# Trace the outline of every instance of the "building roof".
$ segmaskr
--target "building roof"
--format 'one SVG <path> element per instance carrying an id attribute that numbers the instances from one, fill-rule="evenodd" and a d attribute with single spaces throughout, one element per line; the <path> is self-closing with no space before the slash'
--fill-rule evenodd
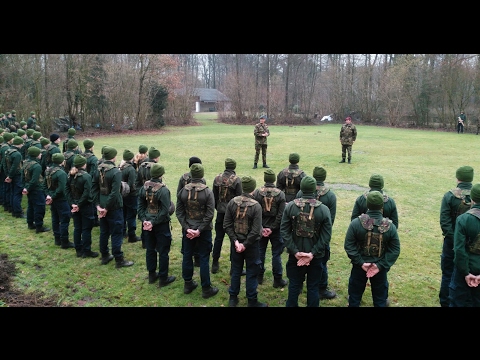
<path id="1" fill-rule="evenodd" d="M 230 100 L 226 95 L 216 89 L 202 88 L 195 88 L 194 91 L 194 95 L 199 97 L 199 100 L 205 102 L 231 101 Z"/>

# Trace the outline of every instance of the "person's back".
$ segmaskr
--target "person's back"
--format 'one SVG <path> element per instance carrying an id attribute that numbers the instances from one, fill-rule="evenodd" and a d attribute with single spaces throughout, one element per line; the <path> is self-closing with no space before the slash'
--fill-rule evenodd
<path id="1" fill-rule="evenodd" d="M 237 176 L 235 171 L 236 167 L 236 161 L 232 158 L 225 158 L 225 168 L 224 172 L 217 175 L 213 182 L 213 191 L 215 202 L 215 208 L 217 212 L 215 223 L 215 236 L 212 254 L 212 273 L 217 273 L 219 270 L 219 260 L 224 238 L 226 233 L 223 224 L 227 205 L 231 199 L 242 194 L 241 178 Z"/>
<path id="2" fill-rule="evenodd" d="M 382 176 L 378 174 L 372 174 L 369 181 L 369 185 L 370 189 L 366 191 L 361 195 L 357 197 L 354 204 L 351 215 L 351 220 L 353 220 L 362 214 L 367 213 L 367 204 L 366 200 L 368 195 L 371 191 L 378 191 L 382 194 L 384 202 L 383 211 L 383 215 L 391 220 L 398 230 L 399 225 L 398 212 L 396 204 L 393 198 L 383 191 L 384 185 L 384 180 Z"/>
<path id="3" fill-rule="evenodd" d="M 298 164 L 300 160 L 300 156 L 296 153 L 291 153 L 289 156 L 289 161 L 290 165 L 282 170 L 277 174 L 276 187 L 283 191 L 285 193 L 286 201 L 287 203 L 293 200 L 300 189 L 300 184 L 302 179 L 306 176 L 305 172 L 301 169 Z"/>
<path id="4" fill-rule="evenodd" d="M 457 185 L 453 188 L 449 190 L 443 195 L 440 208 L 440 216 L 439 221 L 443 237 L 443 241 L 440 265 L 442 273 L 439 294 L 439 302 L 442 307 L 448 307 L 450 304 L 449 294 L 450 290 L 449 288 L 454 270 L 454 254 L 453 245 L 456 220 L 458 216 L 466 212 L 471 206 L 470 202 L 471 200 L 470 195 L 474 173 L 473 167 L 468 166 L 461 166 L 456 171 L 456 175 Z"/>

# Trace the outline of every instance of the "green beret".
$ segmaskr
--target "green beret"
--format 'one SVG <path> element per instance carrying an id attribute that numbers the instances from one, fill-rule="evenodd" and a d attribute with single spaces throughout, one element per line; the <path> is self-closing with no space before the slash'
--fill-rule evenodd
<path id="1" fill-rule="evenodd" d="M 461 181 L 466 182 L 472 182 L 474 174 L 474 170 L 472 167 L 468 166 L 463 166 L 459 168 L 458 168 L 456 172 L 456 178 Z"/>
<path id="2" fill-rule="evenodd" d="M 56 164 L 61 164 L 64 160 L 65 159 L 63 154 L 59 153 L 54 153 L 52 156 L 52 162 Z"/>
<path id="3" fill-rule="evenodd" d="M 134 153 L 127 149 L 125 149 L 123 153 L 123 160 L 129 161 L 129 160 L 133 159 L 134 155 Z"/>
<path id="4" fill-rule="evenodd" d="M 33 158 L 37 158 L 41 151 L 40 148 L 39 148 L 35 146 L 30 146 L 27 151 L 28 155 Z"/>
<path id="5" fill-rule="evenodd" d="M 86 164 L 86 158 L 84 156 L 77 154 L 74 159 L 73 162 L 74 166 L 78 168 L 79 168 Z"/>
<path id="6" fill-rule="evenodd" d="M 148 152 L 148 156 L 150 160 L 160 157 L 160 151 L 154 147 L 151 147 Z"/>
<path id="7" fill-rule="evenodd" d="M 243 176 L 241 179 L 242 187 L 242 191 L 245 193 L 249 193 L 253 192 L 256 188 L 256 180 L 250 176 Z"/>
<path id="8" fill-rule="evenodd" d="M 367 208 L 370 210 L 381 210 L 383 207 L 384 201 L 382 193 L 378 191 L 370 191 L 367 196 L 366 202 L 367 204 Z"/>
<path id="9" fill-rule="evenodd" d="M 25 130 L 22 129 L 18 129 L 17 131 L 17 135 L 20 136 L 22 136 L 26 134 Z"/>
<path id="10" fill-rule="evenodd" d="M 6 112 L 5 116 L 6 114 L 6 116 L 11 115 L 11 112 Z"/>
<path id="11" fill-rule="evenodd" d="M 33 111 L 31 111 L 30 115 L 35 115 L 35 112 Z"/>
<path id="12" fill-rule="evenodd" d="M 148 149 L 149 148 L 145 145 L 140 145 L 139 148 L 139 153 L 143 154 L 147 153 Z"/>
<path id="13" fill-rule="evenodd" d="M 472 200 L 476 203 L 480 203 L 480 183 L 476 183 L 478 184 L 473 185 L 471 189 L 470 195 L 471 199 Z"/>
<path id="14" fill-rule="evenodd" d="M 326 178 L 327 173 L 325 169 L 324 168 L 320 166 L 316 166 L 313 171 L 313 177 L 318 181 L 319 181 L 323 182 Z"/>
<path id="15" fill-rule="evenodd" d="M 67 144 L 68 149 L 72 150 L 76 148 L 77 146 L 78 148 L 78 144 L 77 141 L 76 141 L 72 139 L 70 139 Z"/>
<path id="16" fill-rule="evenodd" d="M 153 164 L 150 170 L 150 174 L 152 178 L 158 178 L 162 176 L 165 172 L 164 166 L 158 163 L 154 163 L 156 164 Z"/>
<path id="17" fill-rule="evenodd" d="M 4 141 L 3 135 L 2 137 L 0 134 L 0 143 L 3 143 Z"/>
<path id="18" fill-rule="evenodd" d="M 267 183 L 274 183 L 276 179 L 276 175 L 273 170 L 269 168 L 264 171 L 264 181 Z"/>
<path id="19" fill-rule="evenodd" d="M 28 129 L 27 129 L 26 133 L 28 137 L 32 137 L 32 136 L 35 131 L 35 130 L 30 128 Z"/>
<path id="20" fill-rule="evenodd" d="M 11 112 L 12 114 L 16 114 L 16 110 L 12 110 Z"/>
<path id="21" fill-rule="evenodd" d="M 20 145 L 24 143 L 24 142 L 23 138 L 19 137 L 20 136 L 15 136 L 13 141 L 13 145 Z"/>
<path id="22" fill-rule="evenodd" d="M 384 186 L 384 180 L 382 176 L 378 174 L 372 174 L 369 181 L 369 186 L 371 189 L 375 189 L 382 190 Z"/>
<path id="23" fill-rule="evenodd" d="M 105 148 L 110 147 L 107 145 L 103 145 L 101 149 L 101 152 L 102 155 L 103 157 L 104 153 Z"/>
<path id="24" fill-rule="evenodd" d="M 44 146 L 50 143 L 49 139 L 48 139 L 44 137 L 43 136 L 40 140 L 41 147 L 42 146 Z"/>
<path id="25" fill-rule="evenodd" d="M 34 132 L 32 136 L 34 140 L 38 140 L 42 136 L 41 132 L 35 131 Z"/>
<path id="26" fill-rule="evenodd" d="M 22 128 L 24 126 L 28 124 L 24 121 L 21 121 L 20 124 Z"/>
<path id="27" fill-rule="evenodd" d="M 73 128 L 69 128 L 68 131 L 68 135 L 74 135 L 76 134 L 76 130 Z"/>
<path id="28" fill-rule="evenodd" d="M 17 135 L 17 132 L 16 131 L 12 131 L 14 132 L 11 132 L 14 137 L 18 136 Z"/>
<path id="29" fill-rule="evenodd" d="M 103 150 L 103 156 L 105 160 L 112 160 L 117 155 L 117 151 L 115 148 L 108 146 L 106 146 Z"/>
<path id="30" fill-rule="evenodd" d="M 4 117 L 6 115 L 4 113 L 0 113 L 0 118 Z"/>
<path id="31" fill-rule="evenodd" d="M 235 160 L 231 158 L 227 158 L 225 161 L 225 168 L 227 169 L 234 170 L 236 167 L 236 162 Z"/>
<path id="32" fill-rule="evenodd" d="M 14 135 L 13 137 L 12 133 L 7 132 L 5 133 L 4 133 L 3 137 L 5 142 L 7 142 L 13 139 Z"/>
<path id="33" fill-rule="evenodd" d="M 198 163 L 195 163 L 190 166 L 190 173 L 192 177 L 192 178 L 199 179 L 203 178 L 204 174 L 204 169 L 203 165 Z"/>
<path id="34" fill-rule="evenodd" d="M 300 158 L 299 154 L 295 153 L 291 153 L 289 156 L 289 162 L 292 164 L 297 164 L 299 162 Z"/>
<path id="35" fill-rule="evenodd" d="M 316 188 L 316 179 L 311 176 L 306 176 L 301 180 L 300 185 L 300 190 L 302 191 L 303 195 L 312 194 L 315 192 Z"/>
<path id="36" fill-rule="evenodd" d="M 94 146 L 94 142 L 90 139 L 85 139 L 83 142 L 83 144 L 85 148 L 86 149 L 90 149 Z"/>

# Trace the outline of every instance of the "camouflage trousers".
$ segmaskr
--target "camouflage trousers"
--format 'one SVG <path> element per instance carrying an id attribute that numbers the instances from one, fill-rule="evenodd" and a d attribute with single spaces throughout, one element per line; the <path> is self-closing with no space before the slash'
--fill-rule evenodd
<path id="1" fill-rule="evenodd" d="M 267 163 L 266 162 L 267 144 L 255 144 L 255 152 L 254 163 L 258 163 L 259 158 L 260 150 L 262 151 L 262 157 L 263 163 Z"/>
<path id="2" fill-rule="evenodd" d="M 346 145 L 342 144 L 342 159 L 345 159 L 348 152 L 348 160 L 351 160 L 352 146 L 353 145 Z"/>

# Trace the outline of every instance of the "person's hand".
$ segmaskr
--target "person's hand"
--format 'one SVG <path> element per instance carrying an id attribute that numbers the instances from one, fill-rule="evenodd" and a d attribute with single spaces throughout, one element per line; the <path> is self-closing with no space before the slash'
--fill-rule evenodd
<path id="1" fill-rule="evenodd" d="M 143 224 L 143 230 L 148 231 L 152 231 L 153 226 L 151 222 L 149 221 L 143 221 L 142 226 Z"/>
<path id="2" fill-rule="evenodd" d="M 369 279 L 370 278 L 374 276 L 380 271 L 376 263 L 372 263 L 368 269 L 366 275 Z"/>
<path id="3" fill-rule="evenodd" d="M 4 181 L 4 182 L 11 183 L 12 181 L 12 179 L 7 176 Z"/>
<path id="4" fill-rule="evenodd" d="M 23 196 L 24 195 L 27 195 L 28 193 L 28 191 L 25 187 L 22 191 Z"/>
<path id="5" fill-rule="evenodd" d="M 465 280 L 468 286 L 471 287 L 477 287 L 479 283 L 480 279 L 480 276 L 476 276 L 470 273 L 466 276 L 465 275 Z"/>
<path id="6" fill-rule="evenodd" d="M 46 204 L 49 205 L 51 204 L 53 200 L 52 199 L 50 195 L 47 195 L 46 200 Z"/>
<path id="7" fill-rule="evenodd" d="M 193 239 L 200 236 L 200 230 L 187 229 L 186 235 L 188 239 Z"/>
<path id="8" fill-rule="evenodd" d="M 235 248 L 236 252 L 240 253 L 244 251 L 245 250 L 245 246 L 237 240 L 235 240 Z"/>
<path id="9" fill-rule="evenodd" d="M 263 228 L 262 231 L 262 235 L 263 237 L 267 237 L 271 235 L 270 234 L 272 233 L 272 230 L 269 228 Z"/>
<path id="10" fill-rule="evenodd" d="M 367 272 L 369 268 L 372 264 L 370 263 L 365 263 L 362 265 L 362 269 L 366 272 Z"/>
<path id="11" fill-rule="evenodd" d="M 71 212 L 74 213 L 79 211 L 79 209 L 78 205 L 74 204 L 72 204 L 72 207 Z"/>

